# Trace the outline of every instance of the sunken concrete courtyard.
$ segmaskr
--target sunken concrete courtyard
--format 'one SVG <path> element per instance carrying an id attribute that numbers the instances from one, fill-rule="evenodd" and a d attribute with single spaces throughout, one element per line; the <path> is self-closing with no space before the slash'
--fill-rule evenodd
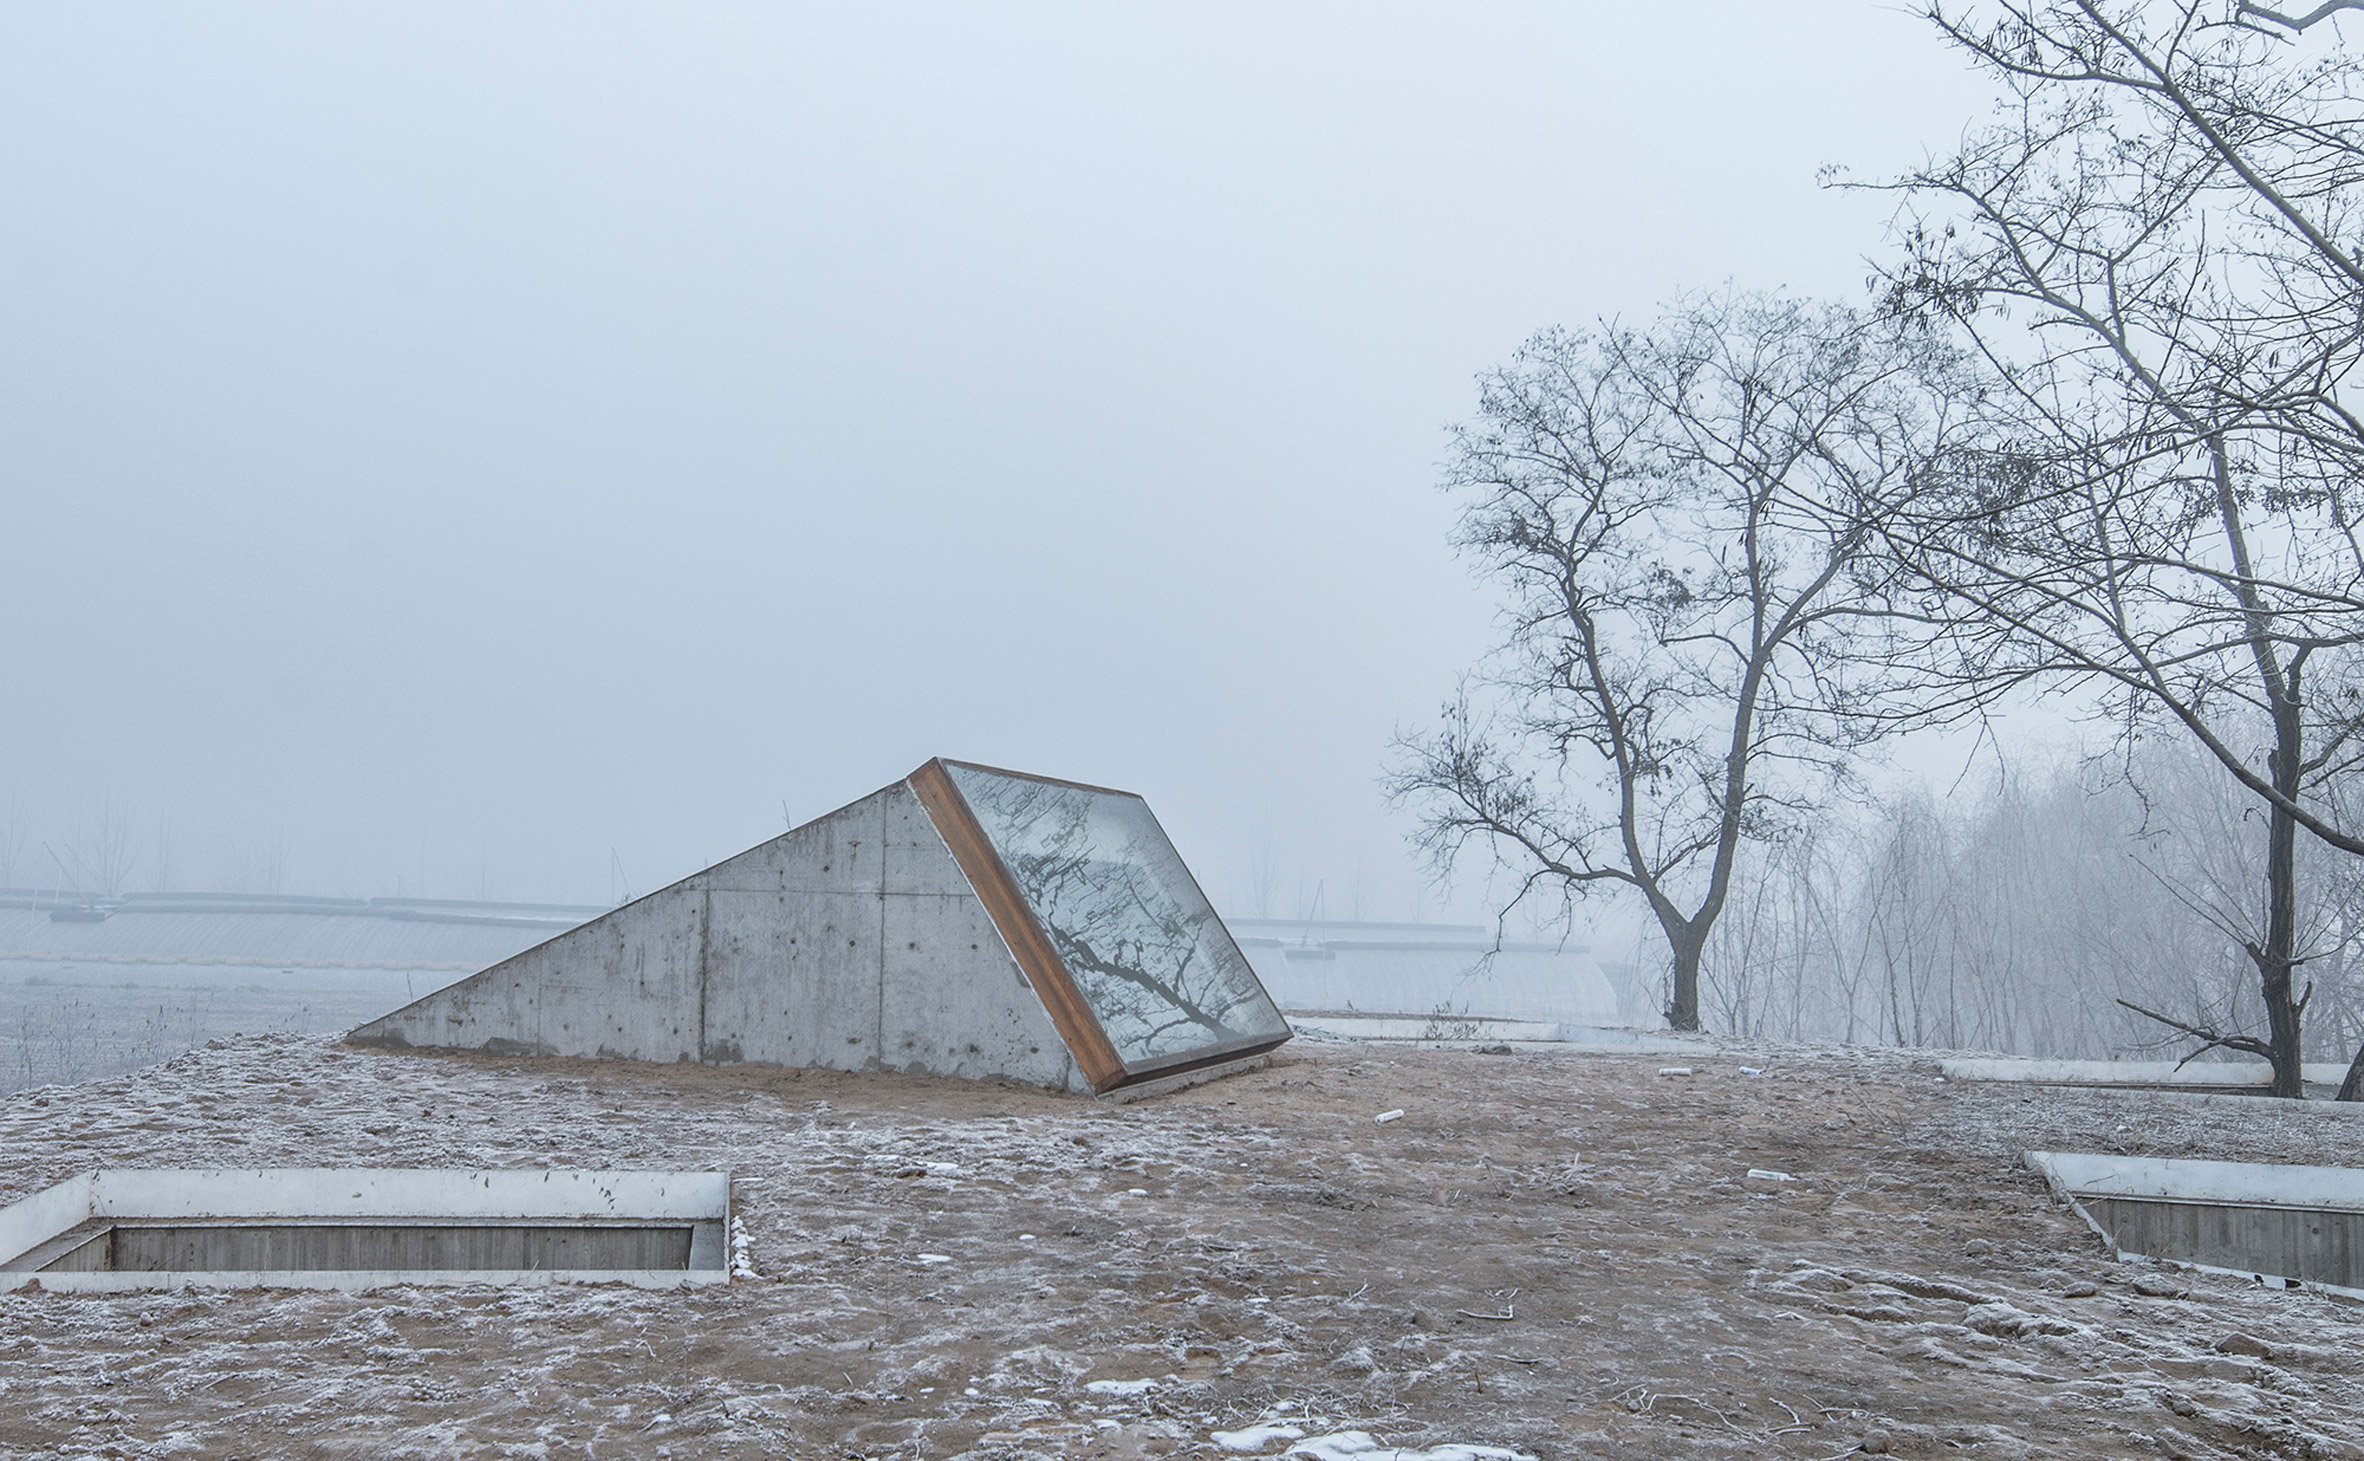
<path id="1" fill-rule="evenodd" d="M 1935 1062 L 1891 1053 L 1705 1043 L 1678 1057 L 1523 1048 L 1513 1054 L 1298 1040 L 1238 1077 L 1122 1106 L 1006 1084 L 882 1074 L 364 1050 L 309 1037 L 238 1038 L 122 1079 L 0 1097 L 1 1202 L 104 1168 L 432 1167 L 477 1170 L 729 1170 L 746 1262 L 729 1285 L 0 1294 L 0 1453 L 35 1455 L 255 1454 L 346 1456 L 1280 1457 L 1293 1440 L 1362 1433 L 1411 1453 L 1455 1443 L 1535 1456 L 2340 1456 L 2364 1453 L 2364 1374 L 2354 1301 L 2156 1265 L 2121 1263 L 2023 1160 L 2029 1149 L 2341 1164 L 2364 1132 L 2353 1109 L 2178 1094 L 1947 1082 Z"/>

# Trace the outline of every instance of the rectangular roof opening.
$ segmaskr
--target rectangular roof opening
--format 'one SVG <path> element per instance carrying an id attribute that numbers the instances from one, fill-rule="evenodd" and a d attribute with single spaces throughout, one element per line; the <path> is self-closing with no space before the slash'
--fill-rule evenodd
<path id="1" fill-rule="evenodd" d="M 356 1289 L 404 1284 L 614 1282 L 658 1286 L 726 1281 L 729 1214 L 728 1174 L 571 1171 L 511 1172 L 417 1169 L 204 1169 L 196 1170 L 102 1170 L 72 1179 L 0 1211 L 0 1286 L 88 1292 L 178 1287 L 298 1287 Z"/>
<path id="2" fill-rule="evenodd" d="M 2026 1158 L 2121 1258 L 2145 1258 L 2282 1285 L 2302 1285 L 2364 1298 L 2364 1169 L 2039 1151 Z"/>

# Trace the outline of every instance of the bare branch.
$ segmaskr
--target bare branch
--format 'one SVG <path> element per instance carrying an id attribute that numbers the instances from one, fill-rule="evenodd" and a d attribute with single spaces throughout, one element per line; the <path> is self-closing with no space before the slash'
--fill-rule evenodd
<path id="1" fill-rule="evenodd" d="M 2261 19 L 2295 32 L 2303 32 L 2341 12 L 2364 11 L 2364 0 L 2324 0 L 2312 10 L 2300 15 L 2291 15 L 2248 0 L 2241 0 L 2236 10 L 2240 16 Z"/>
<path id="2" fill-rule="evenodd" d="M 2121 998 L 2115 1002 L 2124 1008 L 2205 1042 L 2178 1062 L 2178 1069 L 2209 1050 L 2219 1048 L 2239 1050 L 2272 1061 L 2275 1053 L 2272 1046 L 2255 1037 L 2243 1034 L 2226 1035 L 2181 1021 Z"/>

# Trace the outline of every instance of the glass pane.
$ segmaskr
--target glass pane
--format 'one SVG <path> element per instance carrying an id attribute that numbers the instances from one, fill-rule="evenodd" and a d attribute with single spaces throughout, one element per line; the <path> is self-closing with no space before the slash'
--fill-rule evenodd
<path id="1" fill-rule="evenodd" d="M 1128 1069 L 1222 1047 L 1285 1038 L 1290 1031 L 1141 799 L 948 764 L 946 768 L 1013 877 L 1079 990 Z"/>

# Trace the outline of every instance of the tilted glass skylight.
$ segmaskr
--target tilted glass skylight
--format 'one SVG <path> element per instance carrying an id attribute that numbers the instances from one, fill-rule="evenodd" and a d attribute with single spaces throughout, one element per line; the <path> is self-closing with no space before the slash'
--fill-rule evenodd
<path id="1" fill-rule="evenodd" d="M 999 873 L 1043 941 L 1030 961 L 1024 936 L 1011 942 L 1031 978 L 1069 988 L 1041 990 L 1056 1019 L 1065 996 L 1081 1002 L 1117 1069 L 1093 1073 L 1089 1049 L 1077 1048 L 1078 1057 L 1099 1088 L 1277 1045 L 1291 1035 L 1287 1025 L 1144 801 L 1131 794 L 951 762 L 939 762 L 992 850 Z"/>

